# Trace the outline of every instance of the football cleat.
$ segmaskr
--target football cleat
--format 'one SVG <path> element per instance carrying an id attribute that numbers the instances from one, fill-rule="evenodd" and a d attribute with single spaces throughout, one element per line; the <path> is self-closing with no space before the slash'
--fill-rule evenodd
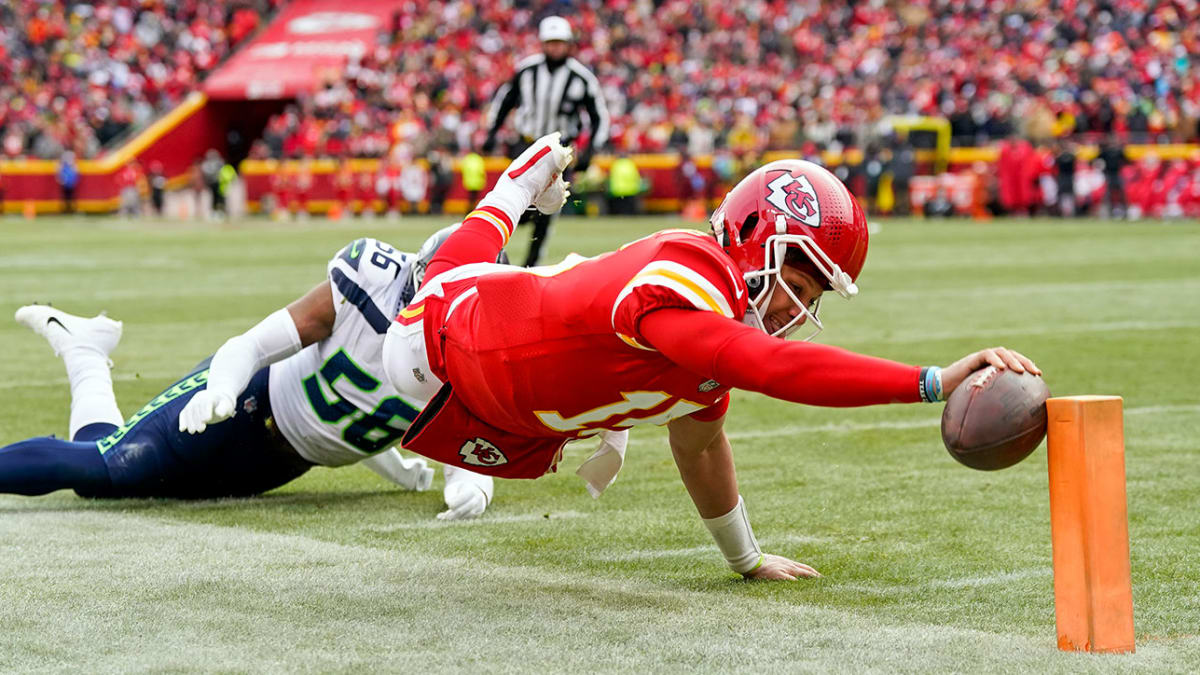
<path id="1" fill-rule="evenodd" d="M 61 355 L 64 350 L 79 346 L 85 346 L 95 349 L 107 357 L 118 344 L 122 335 L 123 323 L 113 320 L 103 314 L 90 318 L 76 316 L 48 305 L 33 304 L 19 308 L 14 315 L 15 320 L 45 338 L 57 355 Z"/>
<path id="2" fill-rule="evenodd" d="M 790 159 L 772 162 L 749 174 L 732 189 L 710 219 L 714 236 L 741 271 L 751 294 L 746 322 L 775 336 L 787 336 L 807 321 L 814 332 L 805 339 L 811 339 L 823 328 L 817 316 L 818 305 L 807 307 L 797 299 L 781 275 L 782 266 L 789 265 L 810 273 L 816 280 L 846 299 L 858 295 L 856 281 L 865 261 L 869 237 L 865 215 L 857 201 L 837 177 L 822 167 L 807 161 Z M 790 323 L 773 331 L 767 331 L 762 317 L 777 284 L 781 286 L 800 310 Z"/>

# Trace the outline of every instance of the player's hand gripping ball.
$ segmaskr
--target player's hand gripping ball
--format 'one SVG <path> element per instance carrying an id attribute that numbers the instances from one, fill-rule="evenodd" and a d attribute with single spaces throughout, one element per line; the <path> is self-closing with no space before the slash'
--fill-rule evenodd
<path id="1" fill-rule="evenodd" d="M 1045 403 L 1050 391 L 1042 378 L 1027 372 L 1019 374 L 1010 369 L 1001 370 L 991 365 L 971 374 L 950 396 L 943 411 L 941 426 L 943 441 L 950 454 L 959 462 L 974 469 L 985 470 L 1003 469 L 1018 463 L 1030 454 L 1047 435 L 1047 415 Z"/>

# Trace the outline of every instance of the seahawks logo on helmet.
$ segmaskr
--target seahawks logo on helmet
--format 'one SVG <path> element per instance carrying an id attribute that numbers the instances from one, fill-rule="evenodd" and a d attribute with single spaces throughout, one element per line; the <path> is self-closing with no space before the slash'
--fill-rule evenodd
<path id="1" fill-rule="evenodd" d="M 808 227 L 820 227 L 820 208 L 815 189 L 806 175 L 793 176 L 790 171 L 785 170 L 767 184 L 769 191 L 766 201 L 784 214 L 801 222 Z"/>

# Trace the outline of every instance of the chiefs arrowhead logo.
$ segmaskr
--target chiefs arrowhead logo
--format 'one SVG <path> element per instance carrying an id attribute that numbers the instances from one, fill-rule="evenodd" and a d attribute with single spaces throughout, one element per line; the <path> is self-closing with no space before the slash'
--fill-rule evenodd
<path id="1" fill-rule="evenodd" d="M 499 466 L 507 463 L 507 459 L 497 446 L 479 437 L 464 443 L 460 450 L 464 463 L 476 466 L 487 467 Z"/>
<path id="2" fill-rule="evenodd" d="M 815 190 L 806 175 L 794 176 L 785 169 L 780 175 L 769 182 L 767 186 L 770 191 L 766 198 L 768 202 L 778 210 L 810 227 L 820 227 L 820 207 Z"/>

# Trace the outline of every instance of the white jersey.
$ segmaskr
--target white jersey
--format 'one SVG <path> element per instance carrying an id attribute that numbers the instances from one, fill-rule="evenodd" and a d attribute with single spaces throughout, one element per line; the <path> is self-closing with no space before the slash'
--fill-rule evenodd
<path id="1" fill-rule="evenodd" d="M 327 266 L 336 317 L 331 336 L 270 367 L 269 388 L 273 416 L 280 431 L 301 456 L 317 464 L 332 467 L 354 463 L 397 444 L 425 403 L 398 394 L 382 373 L 382 348 L 386 332 L 400 308 L 414 258 L 372 238 L 353 241 L 332 259 Z"/>

